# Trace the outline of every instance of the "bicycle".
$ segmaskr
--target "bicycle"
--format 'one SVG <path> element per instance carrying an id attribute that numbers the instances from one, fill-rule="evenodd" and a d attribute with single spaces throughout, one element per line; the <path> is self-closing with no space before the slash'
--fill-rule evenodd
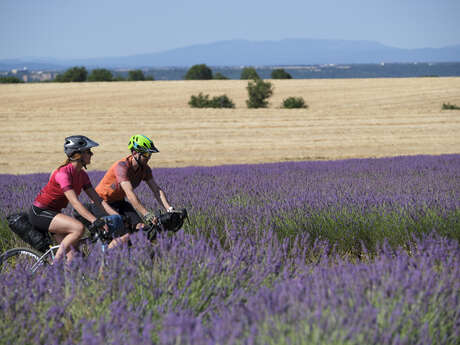
<path id="1" fill-rule="evenodd" d="M 55 255 L 60 245 L 50 245 L 48 249 L 43 252 L 31 248 L 21 247 L 9 249 L 0 256 L 0 272 L 6 272 L 11 271 L 20 267 L 22 270 L 34 273 L 39 267 L 50 264 L 54 261 Z M 171 231 L 175 232 L 180 230 L 184 222 L 189 217 L 185 208 L 184 210 L 157 214 L 155 224 L 138 229 L 144 232 L 150 241 L 154 241 L 158 233 L 164 231 Z M 114 231 L 106 231 L 103 227 L 104 223 L 94 227 L 87 227 L 89 235 L 79 240 L 80 251 L 84 254 L 88 255 L 90 245 L 100 242 L 102 251 L 106 250 L 110 242 L 115 238 Z M 131 234 L 136 231 L 132 229 L 132 225 L 125 220 L 125 225 Z M 45 234 L 47 235 L 50 243 L 52 242 L 49 234 Z"/>
<path id="2" fill-rule="evenodd" d="M 20 267 L 25 271 L 29 271 L 34 273 L 40 266 L 52 264 L 55 258 L 56 253 L 60 246 L 59 243 L 55 245 L 50 245 L 46 251 L 42 252 L 32 248 L 22 247 L 9 249 L 0 256 L 0 272 L 7 272 Z M 84 237 L 79 240 L 79 246 L 80 250 L 87 255 L 89 251 L 89 245 L 100 241 L 102 251 L 105 251 L 108 245 L 113 239 L 113 234 L 104 230 L 104 228 L 100 227 L 99 228 L 89 229 L 89 235 Z"/>

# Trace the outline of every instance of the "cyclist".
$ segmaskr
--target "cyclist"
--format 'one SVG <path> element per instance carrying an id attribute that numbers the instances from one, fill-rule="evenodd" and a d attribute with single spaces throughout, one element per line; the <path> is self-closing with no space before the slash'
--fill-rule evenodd
<path id="1" fill-rule="evenodd" d="M 64 151 L 68 160 L 51 173 L 48 183 L 39 193 L 35 199 L 29 211 L 29 220 L 33 226 L 43 231 L 48 231 L 54 234 L 56 240 L 60 245 L 55 257 L 56 261 L 67 255 L 67 262 L 71 261 L 78 246 L 78 242 L 84 232 L 84 225 L 76 219 L 60 212 L 70 203 L 86 220 L 94 226 L 104 224 L 79 201 L 78 196 L 83 189 L 98 208 L 113 216 L 109 217 L 113 222 L 115 228 L 121 226 L 121 216 L 103 200 L 99 196 L 93 188 L 87 173 L 83 170 L 90 163 L 93 153 L 90 149 L 100 145 L 84 135 L 74 135 L 65 138 Z M 107 224 L 103 226 L 108 230 Z"/>
<path id="2" fill-rule="evenodd" d="M 174 208 L 170 205 L 164 192 L 157 184 L 153 177 L 151 168 L 149 167 L 148 162 L 152 154 L 160 152 L 154 145 L 153 141 L 144 135 L 137 134 L 132 136 L 129 141 L 128 148 L 131 154 L 117 161 L 111 166 L 95 189 L 99 196 L 121 215 L 125 216 L 133 226 L 133 230 L 138 229 L 145 225 L 151 225 L 156 223 L 156 219 L 154 213 L 148 210 L 141 202 L 133 190 L 143 181 L 148 185 L 156 199 L 168 212 L 173 212 Z M 127 241 L 129 235 L 126 230 L 118 240 L 123 242 Z"/>

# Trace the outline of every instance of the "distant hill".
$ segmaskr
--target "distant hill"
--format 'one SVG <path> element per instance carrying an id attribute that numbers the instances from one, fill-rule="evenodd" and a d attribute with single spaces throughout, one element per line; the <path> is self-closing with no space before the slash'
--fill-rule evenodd
<path id="1" fill-rule="evenodd" d="M 248 65 L 257 66 L 335 64 L 357 64 L 425 62 L 460 62 L 460 45 L 439 48 L 403 49 L 386 46 L 377 42 L 369 41 L 328 40 L 310 39 L 286 39 L 278 41 L 258 41 L 238 40 L 222 41 L 206 44 L 195 45 L 169 50 L 162 52 L 121 57 L 114 57 L 71 60 L 45 59 L 0 60 L 0 69 L 7 69 L 27 67 L 31 69 L 41 65 L 40 69 L 52 69 L 80 65 L 90 68 L 98 67 L 115 68 L 131 68 L 177 66 L 189 66 L 200 63 L 205 63 L 210 66 L 235 66 Z"/>
<path id="2" fill-rule="evenodd" d="M 0 71 L 5 71 L 15 69 L 21 70 L 25 68 L 31 70 L 58 70 L 68 65 L 64 62 L 57 62 L 53 59 L 33 58 L 25 58 L 23 59 L 14 59 L 0 60 Z"/>

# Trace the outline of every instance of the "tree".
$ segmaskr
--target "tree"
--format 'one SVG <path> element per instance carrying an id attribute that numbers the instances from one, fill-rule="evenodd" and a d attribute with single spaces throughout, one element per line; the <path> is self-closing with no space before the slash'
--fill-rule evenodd
<path id="1" fill-rule="evenodd" d="M 122 75 L 117 74 L 119 75 L 114 76 L 113 81 L 126 81 L 126 77 L 125 79 Z"/>
<path id="2" fill-rule="evenodd" d="M 214 75 L 213 79 L 218 80 L 228 80 L 229 78 L 225 76 L 219 72 L 218 72 Z"/>
<path id="3" fill-rule="evenodd" d="M 62 74 L 57 75 L 55 80 L 58 82 L 82 82 L 87 80 L 87 77 L 88 73 L 85 67 L 81 66 L 83 67 L 73 67 L 67 70 Z"/>
<path id="4" fill-rule="evenodd" d="M 24 82 L 20 79 L 14 76 L 3 76 L 1 77 L 0 78 L 0 83 L 22 83 Z"/>
<path id="5" fill-rule="evenodd" d="M 249 98 L 246 102 L 248 108 L 265 108 L 269 105 L 267 100 L 273 93 L 273 88 L 271 82 L 264 82 L 264 81 L 260 79 L 248 82 L 248 86 L 247 87 Z"/>
<path id="6" fill-rule="evenodd" d="M 287 72 L 283 69 L 274 69 L 271 74 L 271 78 L 274 79 L 292 79 L 292 76 Z"/>
<path id="7" fill-rule="evenodd" d="M 253 80 L 260 79 L 260 78 L 256 71 L 254 67 L 244 67 L 242 71 L 240 77 L 241 80 L 247 80 L 251 79 Z"/>
<path id="8" fill-rule="evenodd" d="M 113 76 L 112 72 L 107 69 L 101 68 L 103 69 L 96 69 L 92 70 L 92 71 L 88 78 L 88 81 L 94 82 L 97 81 L 113 81 Z"/>
<path id="9" fill-rule="evenodd" d="M 193 65 L 187 72 L 184 78 L 187 80 L 209 80 L 213 79 L 212 70 L 205 64 L 200 64 L 198 65 Z"/>
<path id="10" fill-rule="evenodd" d="M 144 81 L 145 79 L 145 77 L 143 71 L 139 69 L 135 70 L 130 70 L 128 74 L 128 80 L 131 81 Z"/>

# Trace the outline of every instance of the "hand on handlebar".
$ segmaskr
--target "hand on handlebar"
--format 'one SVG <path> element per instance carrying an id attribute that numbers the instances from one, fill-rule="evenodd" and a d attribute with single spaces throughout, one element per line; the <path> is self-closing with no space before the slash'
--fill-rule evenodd
<path id="1" fill-rule="evenodd" d="M 88 229 L 91 235 L 92 240 L 96 240 L 99 238 L 103 239 L 107 239 L 109 236 L 109 228 L 104 218 L 98 218 L 92 223 L 88 226 Z"/>
<path id="2" fill-rule="evenodd" d="M 118 236 L 119 231 L 122 230 L 124 225 L 122 217 L 117 214 L 115 215 L 111 215 L 102 217 L 95 220 L 88 228 L 88 229 L 93 236 L 101 237 L 107 240 L 112 239 Z"/>
<path id="3" fill-rule="evenodd" d="M 144 224 L 148 226 L 156 225 L 157 223 L 157 218 L 154 213 L 155 212 L 150 211 L 146 213 L 143 218 Z"/>
<path id="4" fill-rule="evenodd" d="M 107 232 L 108 228 L 107 225 L 104 219 L 102 218 L 97 218 L 96 220 L 89 225 L 88 230 L 92 233 L 98 232 L 97 231 L 97 230 L 102 228 L 106 230 Z"/>

